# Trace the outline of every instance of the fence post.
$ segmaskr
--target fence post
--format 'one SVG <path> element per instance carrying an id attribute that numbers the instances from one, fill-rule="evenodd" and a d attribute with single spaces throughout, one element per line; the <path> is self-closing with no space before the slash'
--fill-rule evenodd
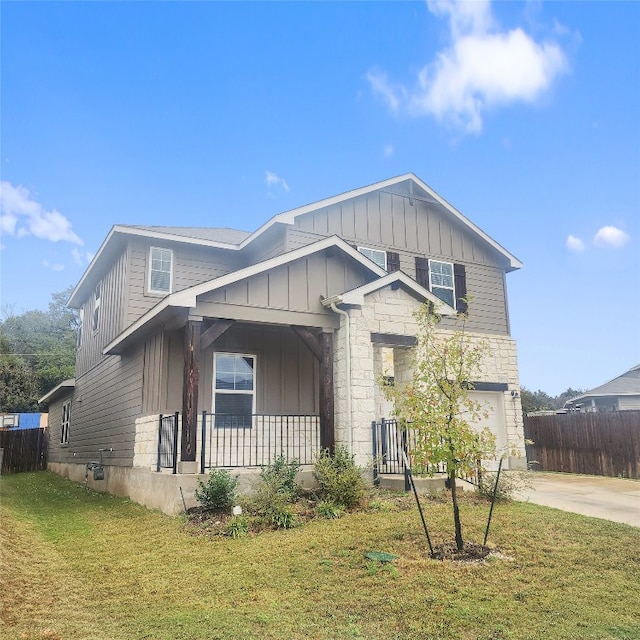
<path id="1" fill-rule="evenodd" d="M 377 439 L 377 424 L 375 420 L 371 422 L 372 432 L 372 437 L 373 459 L 373 482 L 374 486 L 378 486 L 379 482 L 378 475 L 378 462 Z"/>
<path id="2" fill-rule="evenodd" d="M 174 431 L 173 436 L 173 474 L 177 474 L 177 468 L 178 446 L 178 433 L 179 417 L 179 413 L 175 412 L 174 416 L 173 427 Z"/>
<path id="3" fill-rule="evenodd" d="M 206 438 L 206 410 L 203 410 L 202 413 L 201 438 L 201 459 L 200 470 L 201 474 L 204 474 L 206 458 L 205 446 Z"/>
<path id="4" fill-rule="evenodd" d="M 162 436 L 163 418 L 163 414 L 159 414 L 158 433 L 158 438 L 157 457 L 156 472 L 160 472 L 160 467 L 161 465 L 160 460 L 161 456 Z"/>
<path id="5" fill-rule="evenodd" d="M 403 428 L 401 434 L 402 449 L 404 454 L 403 458 L 404 466 L 404 488 L 407 493 L 410 489 L 411 485 L 409 461 L 407 446 L 407 435 L 406 430 L 407 429 Z"/>

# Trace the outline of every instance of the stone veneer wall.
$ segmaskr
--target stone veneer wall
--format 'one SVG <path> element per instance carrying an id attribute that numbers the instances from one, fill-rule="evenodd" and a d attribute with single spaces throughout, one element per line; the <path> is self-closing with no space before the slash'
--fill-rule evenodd
<path id="1" fill-rule="evenodd" d="M 365 298 L 365 303 L 362 307 L 349 309 L 351 360 L 351 394 L 352 398 L 351 415 L 348 420 L 346 396 L 345 319 L 341 316 L 341 327 L 334 335 L 335 417 L 336 443 L 348 444 L 348 426 L 352 427 L 353 449 L 357 463 L 364 466 L 369 465 L 372 455 L 371 422 L 387 416 L 376 415 L 381 406 L 376 379 L 382 372 L 380 364 L 384 359 L 374 352 L 381 348 L 371 343 L 371 332 L 413 336 L 417 335 L 417 324 L 412 313 L 421 305 L 417 300 L 401 289 L 393 290 L 388 287 L 372 293 Z M 503 393 L 504 417 L 509 448 L 516 449 L 519 456 L 525 456 L 522 416 L 519 392 L 516 346 L 511 337 L 479 334 L 471 335 L 473 339 L 486 341 L 489 345 L 489 354 L 483 363 L 479 381 L 507 383 L 509 389 Z M 395 375 L 400 381 L 410 375 L 411 349 L 395 348 L 394 353 Z M 518 392 L 517 398 L 512 397 L 511 391 Z M 519 466 L 514 460 L 512 467 Z"/>

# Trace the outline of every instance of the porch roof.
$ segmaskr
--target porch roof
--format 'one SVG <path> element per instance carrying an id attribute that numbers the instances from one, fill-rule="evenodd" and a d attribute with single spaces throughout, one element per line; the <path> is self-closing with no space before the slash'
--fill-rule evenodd
<path id="1" fill-rule="evenodd" d="M 109 343 L 103 350 L 104 355 L 120 355 L 134 342 L 148 331 L 161 325 L 178 327 L 185 323 L 190 311 L 195 312 L 198 297 L 247 278 L 251 277 L 313 254 L 333 248 L 338 249 L 358 263 L 378 279 L 386 275 L 386 271 L 377 265 L 338 236 L 331 236 L 314 243 L 214 279 L 167 296 Z M 300 324 L 293 319 L 291 324 Z M 228 319 L 244 319 L 232 317 Z"/>

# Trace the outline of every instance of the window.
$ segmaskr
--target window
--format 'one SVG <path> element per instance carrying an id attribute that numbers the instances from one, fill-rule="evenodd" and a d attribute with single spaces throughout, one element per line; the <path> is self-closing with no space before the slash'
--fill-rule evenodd
<path id="1" fill-rule="evenodd" d="M 101 293 L 101 282 L 96 287 L 94 295 L 94 301 L 93 322 L 92 324 L 94 333 L 98 329 L 100 317 Z"/>
<path id="2" fill-rule="evenodd" d="M 172 285 L 172 251 L 168 249 L 164 249 L 151 246 L 150 251 L 149 265 L 150 263 L 149 274 L 148 291 L 155 293 L 170 293 Z"/>
<path id="3" fill-rule="evenodd" d="M 252 428 L 252 415 L 255 411 L 255 367 L 256 357 L 252 355 L 246 355 L 227 353 L 214 353 L 214 401 L 215 427 L 226 427 Z"/>
<path id="4" fill-rule="evenodd" d="M 68 444 L 69 440 L 69 429 L 70 419 L 71 401 L 69 400 L 63 404 L 62 409 L 61 432 L 60 444 Z"/>
<path id="5" fill-rule="evenodd" d="M 430 289 L 433 294 L 455 309 L 454 282 L 453 264 L 451 263 L 429 260 L 429 269 Z"/>
<path id="6" fill-rule="evenodd" d="M 84 318 L 84 308 L 79 309 L 79 321 L 77 335 L 77 348 L 81 347 L 82 341 L 82 337 Z"/>
<path id="7" fill-rule="evenodd" d="M 359 252 L 371 260 L 383 269 L 387 270 L 387 255 L 385 251 L 381 250 L 358 246 L 357 249 Z"/>

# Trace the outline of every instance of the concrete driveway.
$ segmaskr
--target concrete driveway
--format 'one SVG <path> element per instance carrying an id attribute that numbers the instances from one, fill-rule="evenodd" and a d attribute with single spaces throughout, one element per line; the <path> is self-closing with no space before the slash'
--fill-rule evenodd
<path id="1" fill-rule="evenodd" d="M 598 476 L 590 476 L 564 473 L 533 472 L 533 488 L 521 491 L 515 498 L 536 504 L 640 527 L 640 481 Z"/>

